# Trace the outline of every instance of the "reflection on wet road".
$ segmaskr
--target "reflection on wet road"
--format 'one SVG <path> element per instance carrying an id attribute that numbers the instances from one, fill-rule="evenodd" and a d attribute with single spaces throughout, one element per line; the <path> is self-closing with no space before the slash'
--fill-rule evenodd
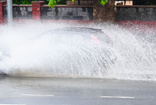
<path id="1" fill-rule="evenodd" d="M 155 105 L 156 103 L 156 82 L 144 81 L 133 81 L 119 80 L 97 79 L 88 79 L 60 78 L 38 78 L 6 77 L 1 77 L 0 80 L 0 105 Z"/>

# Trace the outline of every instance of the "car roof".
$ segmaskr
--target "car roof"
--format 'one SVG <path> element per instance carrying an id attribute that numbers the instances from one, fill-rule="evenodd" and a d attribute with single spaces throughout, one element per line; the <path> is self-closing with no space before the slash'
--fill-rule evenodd
<path id="1" fill-rule="evenodd" d="M 60 30 L 65 31 L 77 31 L 86 32 L 90 32 L 97 33 L 98 32 L 99 33 L 100 32 L 101 34 L 102 30 L 102 29 L 89 28 L 85 27 L 60 27 L 62 28 L 58 28 L 51 30 L 53 31 L 57 30 L 58 32 L 59 30 L 62 31 Z"/>

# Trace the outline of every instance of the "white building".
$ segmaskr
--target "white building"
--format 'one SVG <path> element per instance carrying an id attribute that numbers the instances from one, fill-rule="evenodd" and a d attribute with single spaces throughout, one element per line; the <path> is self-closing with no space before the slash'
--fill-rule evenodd
<path id="1" fill-rule="evenodd" d="M 133 5 L 133 0 L 115 0 L 115 5 Z"/>

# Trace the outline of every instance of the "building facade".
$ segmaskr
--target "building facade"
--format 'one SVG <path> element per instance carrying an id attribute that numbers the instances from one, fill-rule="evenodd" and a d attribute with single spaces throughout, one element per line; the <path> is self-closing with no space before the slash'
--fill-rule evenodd
<path id="1" fill-rule="evenodd" d="M 115 5 L 133 5 L 133 0 L 115 0 Z"/>

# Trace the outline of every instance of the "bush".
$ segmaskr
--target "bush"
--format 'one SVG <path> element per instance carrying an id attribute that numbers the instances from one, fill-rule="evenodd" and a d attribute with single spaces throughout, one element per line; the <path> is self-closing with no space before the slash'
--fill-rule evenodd
<path id="1" fill-rule="evenodd" d="M 35 1 L 33 0 L 13 0 L 13 4 L 31 4 L 32 1 Z"/>
<path id="2" fill-rule="evenodd" d="M 40 0 L 13 0 L 13 4 L 31 4 L 32 1 L 42 1 Z M 66 4 L 66 0 L 60 0 L 60 2 L 56 4 Z M 47 4 L 48 4 L 49 0 L 41 0 L 46 2 L 44 3 Z"/>

